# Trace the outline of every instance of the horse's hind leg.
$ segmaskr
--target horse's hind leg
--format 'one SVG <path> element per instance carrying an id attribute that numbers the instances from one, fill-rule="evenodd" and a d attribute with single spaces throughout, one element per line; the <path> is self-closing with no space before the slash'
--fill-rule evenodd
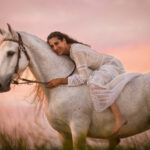
<path id="1" fill-rule="evenodd" d="M 111 150 L 115 150 L 116 146 L 120 143 L 120 138 L 116 137 L 112 137 L 114 138 L 110 138 L 109 141 L 109 149 Z"/>
<path id="2" fill-rule="evenodd" d="M 73 147 L 74 150 L 85 150 L 86 144 L 86 138 L 88 131 L 89 127 L 89 123 L 91 123 L 87 120 L 79 120 L 82 118 L 78 118 L 78 120 L 74 120 L 70 123 L 71 133 L 72 133 Z"/>

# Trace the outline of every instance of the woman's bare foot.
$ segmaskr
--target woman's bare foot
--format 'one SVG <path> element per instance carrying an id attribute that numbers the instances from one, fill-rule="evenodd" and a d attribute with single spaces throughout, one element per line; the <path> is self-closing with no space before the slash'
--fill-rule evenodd
<path id="1" fill-rule="evenodd" d="M 112 132 L 112 135 L 116 135 L 119 131 L 121 127 L 127 124 L 127 120 L 125 119 L 119 119 L 121 120 L 117 121 L 115 127 Z"/>

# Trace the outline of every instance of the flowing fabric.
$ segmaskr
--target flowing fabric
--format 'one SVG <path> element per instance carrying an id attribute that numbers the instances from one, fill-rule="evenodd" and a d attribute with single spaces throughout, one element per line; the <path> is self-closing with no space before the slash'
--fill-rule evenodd
<path id="1" fill-rule="evenodd" d="M 111 82 L 105 85 L 107 87 L 106 89 L 102 89 L 98 84 L 93 84 L 89 79 L 89 83 L 90 95 L 93 102 L 94 107 L 97 112 L 101 112 L 103 111 L 112 105 L 119 96 L 121 93 L 121 92 L 127 84 L 128 83 L 133 79 L 142 75 L 138 73 L 133 73 L 125 74 L 127 73 L 123 74 L 122 74 L 113 79 Z M 113 83 L 115 80 L 115 84 Z"/>
<path id="2" fill-rule="evenodd" d="M 126 84 L 134 78 L 138 76 L 140 74 L 125 74 L 125 70 L 121 62 L 116 58 L 115 57 L 99 53 L 87 46 L 82 44 L 74 43 L 76 44 L 72 44 L 70 51 L 70 56 L 74 61 L 76 65 L 77 69 L 77 73 L 72 75 L 68 79 L 68 86 L 78 86 L 84 84 L 88 84 L 91 98 L 93 102 L 93 105 L 96 111 L 100 112 L 104 110 L 114 103 L 114 102 L 117 98 Z M 114 85 L 113 89 L 109 89 L 108 84 L 120 74 L 124 74 L 124 78 L 115 86 Z M 93 70 L 90 73 L 89 69 Z"/>

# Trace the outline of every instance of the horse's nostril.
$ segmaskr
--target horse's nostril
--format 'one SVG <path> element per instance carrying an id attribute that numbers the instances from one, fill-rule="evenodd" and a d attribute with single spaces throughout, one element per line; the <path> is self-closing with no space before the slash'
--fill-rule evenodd
<path id="1" fill-rule="evenodd" d="M 1 82 L 0 84 L 0 88 L 2 88 Z"/>
<path id="2" fill-rule="evenodd" d="M 11 81 L 12 80 L 8 80 L 8 85 L 10 85 Z"/>

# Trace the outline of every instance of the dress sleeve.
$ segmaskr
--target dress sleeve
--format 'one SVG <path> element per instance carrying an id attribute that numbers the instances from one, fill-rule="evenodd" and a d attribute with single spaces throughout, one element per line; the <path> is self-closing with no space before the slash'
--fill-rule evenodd
<path id="1" fill-rule="evenodd" d="M 73 75 L 68 78 L 68 85 L 71 86 L 76 86 L 86 83 L 89 77 L 88 68 L 86 58 L 86 54 L 84 52 L 80 51 L 77 51 L 72 53 L 72 58 L 74 61 L 75 62 L 78 74 Z"/>

